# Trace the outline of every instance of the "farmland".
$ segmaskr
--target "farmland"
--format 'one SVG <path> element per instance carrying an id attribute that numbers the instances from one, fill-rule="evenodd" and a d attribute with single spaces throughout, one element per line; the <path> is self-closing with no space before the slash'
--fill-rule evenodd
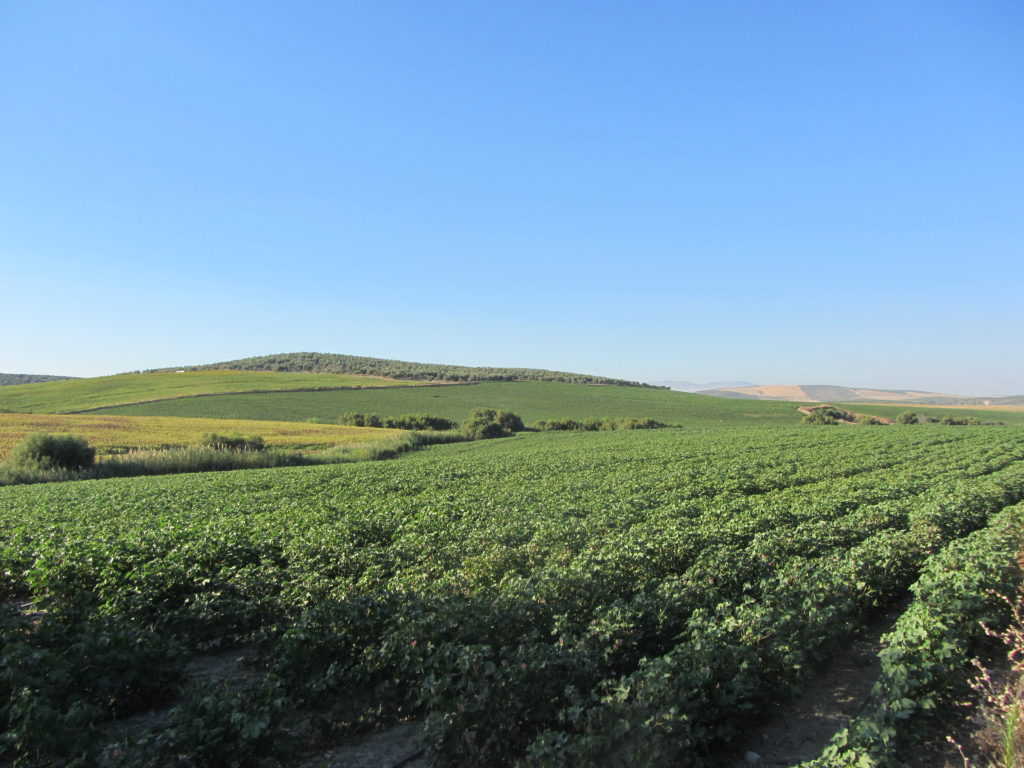
<path id="1" fill-rule="evenodd" d="M 997 619 L 999 604 L 985 590 L 1011 588 L 1023 537 L 1024 434 L 1012 427 L 964 428 L 919 426 L 886 428 L 774 427 L 573 434 L 525 434 L 503 440 L 437 446 L 387 462 L 65 483 L 0 489 L 0 586 L 9 600 L 3 619 L 3 757 L 53 763 L 72 755 L 130 764 L 254 765 L 296 761 L 309 744 L 339 742 L 358 730 L 411 718 L 424 724 L 431 758 L 440 765 L 706 765 L 768 706 L 790 694 L 874 615 L 904 604 L 877 693 L 820 765 L 870 764 L 897 747 L 907 728 L 944 691 L 978 635 L 977 619 Z M 219 689 L 183 686 L 188 660 L 216 649 L 245 652 L 247 678 Z M 159 728 L 139 729 L 112 746 L 111 726 L 156 704 L 167 708 Z"/>
<path id="2" fill-rule="evenodd" d="M 898 414 L 909 411 L 938 420 L 947 415 L 957 419 L 974 418 L 983 422 L 997 422 L 1016 425 L 1024 425 L 1024 406 L 996 406 L 982 407 L 905 404 L 901 405 L 883 405 L 858 403 L 845 406 L 858 412 L 876 416 L 895 418 Z"/>
<path id="3" fill-rule="evenodd" d="M 600 386 L 547 382 L 501 382 L 415 388 L 284 393 L 269 395 L 230 395 L 153 403 L 109 409 L 103 412 L 131 415 L 168 415 L 277 420 L 336 419 L 340 414 L 351 411 L 393 416 L 411 412 L 432 414 L 459 421 L 473 408 L 484 407 L 512 410 L 528 422 L 544 419 L 571 418 L 652 418 L 665 423 L 695 426 L 786 425 L 798 423 L 801 417 L 794 403 L 730 400 L 650 388 Z"/>
<path id="4" fill-rule="evenodd" d="M 165 417 L 136 417 L 86 414 L 58 415 L 0 413 L 0 462 L 4 459 L 16 442 L 32 432 L 43 431 L 57 434 L 68 433 L 82 435 L 100 454 L 119 453 L 129 450 L 196 445 L 204 433 L 219 433 L 258 434 L 269 447 L 296 449 L 368 442 L 399 434 L 394 430 L 283 422 Z"/>
<path id="5" fill-rule="evenodd" d="M 111 376 L 64 380 L 0 387 L 0 410 L 43 413 L 67 413 L 120 404 L 221 393 L 252 391 L 275 391 L 304 389 L 408 386 L 414 383 L 379 377 L 330 374 L 217 371 L 122 374 Z"/>

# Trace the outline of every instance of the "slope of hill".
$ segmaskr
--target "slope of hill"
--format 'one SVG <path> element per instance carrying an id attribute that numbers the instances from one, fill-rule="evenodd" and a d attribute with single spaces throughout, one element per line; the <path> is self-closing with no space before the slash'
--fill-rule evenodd
<path id="1" fill-rule="evenodd" d="M 790 402 L 733 401 L 660 389 L 629 387 L 598 387 L 580 384 L 545 382 L 488 382 L 454 386 L 228 395 L 165 401 L 107 409 L 103 412 L 131 415 L 155 415 L 286 420 L 300 421 L 313 418 L 333 420 L 345 412 L 376 413 L 383 416 L 396 416 L 408 413 L 425 413 L 461 421 L 473 408 L 484 407 L 512 410 L 528 422 L 566 417 L 575 419 L 628 417 L 651 418 L 667 423 L 699 426 L 753 424 L 797 424 L 802 416 Z"/>
<path id="2" fill-rule="evenodd" d="M 229 370 L 353 374 L 389 377 L 403 379 L 452 382 L 487 381 L 539 381 L 645 387 L 649 385 L 638 382 L 584 374 L 540 369 L 493 367 L 480 367 L 412 362 L 338 354 L 301 352 L 252 357 L 217 363 L 181 367 L 189 371 Z M 166 372 L 176 369 L 157 369 L 150 372 Z"/>
<path id="3" fill-rule="evenodd" d="M 202 395 L 237 392 L 403 386 L 409 387 L 411 383 L 380 377 L 328 374 L 209 371 L 201 372 L 122 374 L 113 376 L 55 381 L 0 387 L 0 410 L 36 413 L 63 413 L 85 411 L 107 406 Z"/>
<path id="4" fill-rule="evenodd" d="M 75 377 L 51 375 L 19 374 L 0 373 L 0 386 L 8 386 L 70 379 Z"/>
<path id="5" fill-rule="evenodd" d="M 865 403 L 895 403 L 974 406 L 979 407 L 1024 404 L 1024 396 L 998 397 L 974 397 L 914 390 L 890 390 L 870 388 L 854 388 L 831 385 L 760 385 L 745 387 L 724 387 L 715 389 L 701 390 L 700 394 L 729 398 L 746 398 L 800 402 Z"/>
<path id="6" fill-rule="evenodd" d="M 650 382 L 652 386 L 665 387 L 676 391 L 691 392 L 700 392 L 708 390 L 730 389 L 755 386 L 753 382 L 741 381 L 717 381 L 702 383 L 696 383 L 687 381 L 667 380 Z"/>

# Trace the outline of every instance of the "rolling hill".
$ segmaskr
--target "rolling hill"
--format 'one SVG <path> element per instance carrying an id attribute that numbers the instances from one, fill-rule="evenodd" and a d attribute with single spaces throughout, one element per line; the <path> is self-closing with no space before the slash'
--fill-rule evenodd
<path id="1" fill-rule="evenodd" d="M 234 392 L 259 392 L 291 390 L 407 386 L 416 384 L 382 377 L 329 374 L 216 371 L 122 374 L 112 376 L 54 381 L 0 387 L 0 410 L 31 413 L 68 413 L 88 411 L 107 406 Z"/>
<path id="2" fill-rule="evenodd" d="M 380 376 L 408 380 L 447 382 L 494 381 L 540 381 L 644 387 L 652 386 L 638 382 L 585 374 L 539 369 L 499 367 L 481 367 L 413 362 L 339 354 L 300 352 L 253 357 L 217 363 L 154 370 L 149 372 L 169 372 L 175 370 L 200 371 L 224 370 L 350 374 Z"/>
<path id="3" fill-rule="evenodd" d="M 698 394 L 729 398 L 775 400 L 798 402 L 822 402 L 856 404 L 861 403 L 887 403 L 983 407 L 990 406 L 1024 405 L 1024 396 L 998 397 L 977 397 L 913 390 L 890 390 L 871 388 L 855 388 L 831 385 L 758 385 L 742 387 L 724 387 L 702 390 Z"/>
<path id="4" fill-rule="evenodd" d="M 698 426 L 756 424 L 797 424 L 802 416 L 793 403 L 728 400 L 653 388 L 602 386 L 549 382 L 486 382 L 474 384 L 378 389 L 226 395 L 163 401 L 103 409 L 105 413 L 281 420 L 334 419 L 346 412 L 376 413 L 383 416 L 396 416 L 408 413 L 425 413 L 461 421 L 473 408 L 484 407 L 512 410 L 528 422 L 560 418 L 652 418 L 666 423 Z"/>

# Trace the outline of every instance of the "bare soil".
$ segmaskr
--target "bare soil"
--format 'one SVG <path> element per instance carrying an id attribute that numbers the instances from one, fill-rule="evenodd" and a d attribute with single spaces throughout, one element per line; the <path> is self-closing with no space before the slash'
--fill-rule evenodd
<path id="1" fill-rule="evenodd" d="M 296 764 L 296 768 L 426 768 L 428 761 L 424 755 L 422 724 L 406 722 L 356 738 L 343 745 L 333 747 Z"/>
<path id="2" fill-rule="evenodd" d="M 907 605 L 903 602 L 878 617 L 854 637 L 849 646 L 839 651 L 821 673 L 804 686 L 797 697 L 764 713 L 765 720 L 753 724 L 746 738 L 730 746 L 722 756 L 722 764 L 731 768 L 749 768 L 752 764 L 765 767 L 787 768 L 819 756 L 833 735 L 861 712 L 880 670 L 878 653 L 881 648 L 880 637 L 889 631 Z M 749 759 L 747 753 L 755 753 L 760 760 Z"/>

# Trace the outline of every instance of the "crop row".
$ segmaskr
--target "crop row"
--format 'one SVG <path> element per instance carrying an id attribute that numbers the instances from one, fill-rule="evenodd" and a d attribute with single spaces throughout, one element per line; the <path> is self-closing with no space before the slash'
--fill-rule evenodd
<path id="1" fill-rule="evenodd" d="M 979 528 L 997 511 L 1024 498 L 1024 437 L 1010 429 L 958 432 L 924 427 L 912 430 L 742 430 L 528 435 L 501 441 L 437 447 L 387 463 L 118 480 L 0 489 L 0 574 L 8 598 L 2 637 L 4 755 L 24 758 L 93 754 L 103 743 L 102 723 L 175 695 L 187 654 L 203 648 L 253 644 L 260 686 L 244 694 L 211 699 L 209 691 L 187 696 L 172 727 L 139 746 L 148 762 L 192 760 L 216 765 L 217 744 L 231 744 L 230 755 L 271 757 L 289 744 L 279 737 L 298 719 L 324 733 L 379 719 L 425 717 L 434 758 L 466 765 L 530 761 L 555 765 L 672 761 L 700 765 L 755 709 L 798 682 L 874 612 L 901 596 L 933 553 Z M 187 722 L 207 723 L 201 736 Z M 66 739 L 46 737 L 56 727 Z"/>

